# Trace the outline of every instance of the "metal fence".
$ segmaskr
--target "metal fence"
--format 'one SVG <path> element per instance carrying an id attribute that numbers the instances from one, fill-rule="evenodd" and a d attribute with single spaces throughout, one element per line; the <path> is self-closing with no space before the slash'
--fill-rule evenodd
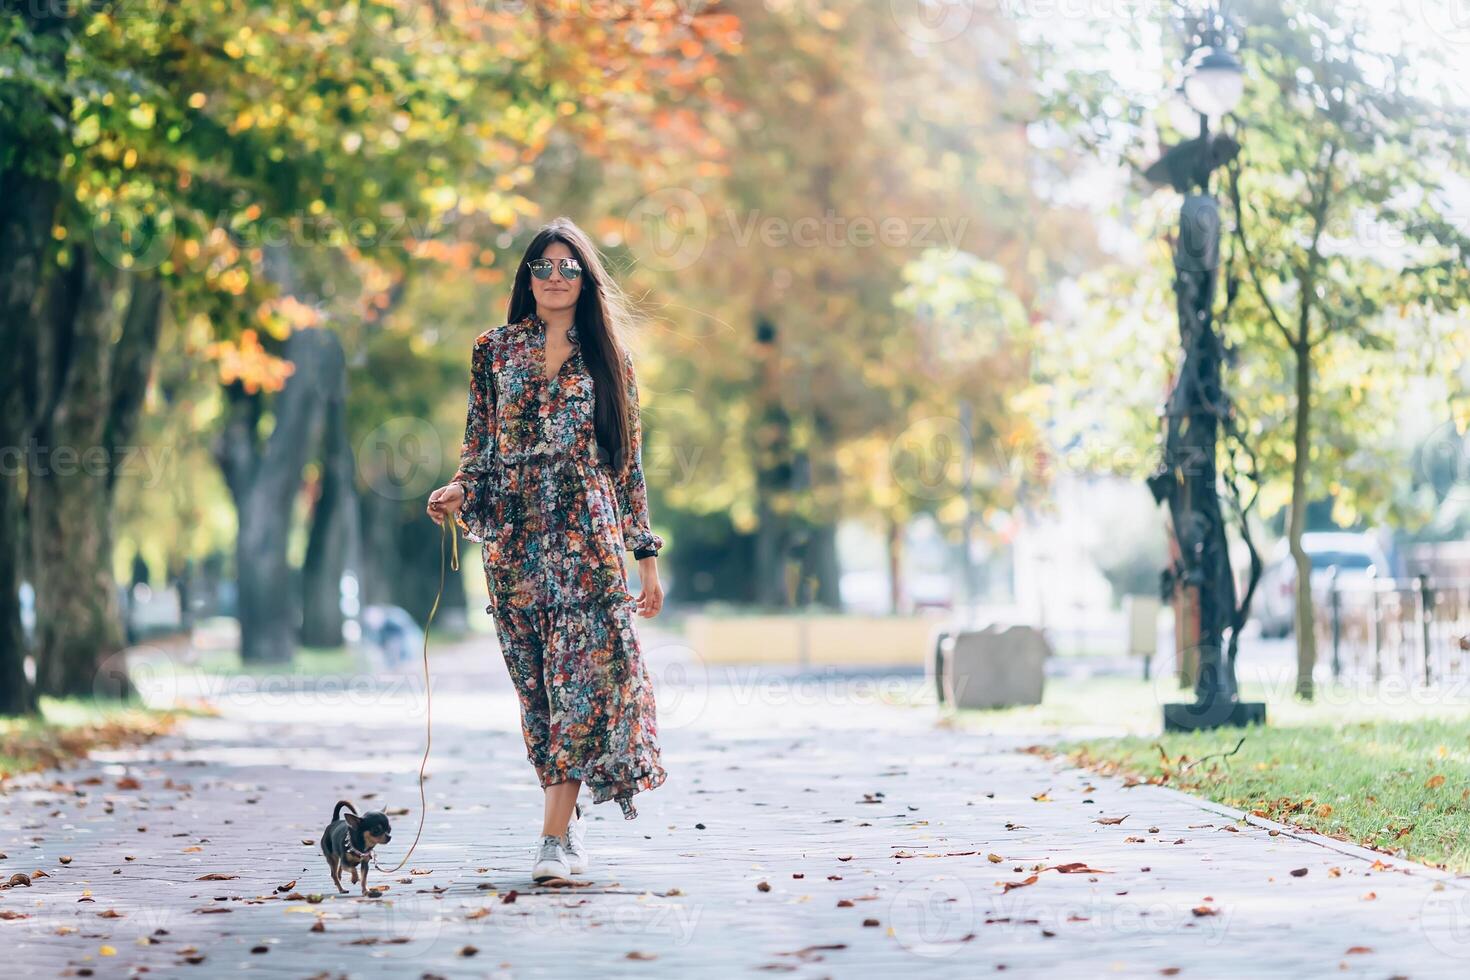
<path id="1" fill-rule="evenodd" d="M 1368 579 L 1366 583 L 1340 586 L 1332 578 L 1314 606 L 1319 661 L 1329 661 L 1333 679 L 1380 682 L 1391 677 L 1411 684 L 1429 686 L 1466 675 L 1470 666 L 1470 581 L 1437 581 L 1423 574 L 1410 579 Z"/>

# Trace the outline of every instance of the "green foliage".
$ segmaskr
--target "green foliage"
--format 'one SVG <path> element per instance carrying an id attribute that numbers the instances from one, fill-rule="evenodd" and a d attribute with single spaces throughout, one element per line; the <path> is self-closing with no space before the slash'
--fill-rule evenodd
<path id="1" fill-rule="evenodd" d="M 1409 31 L 1390 44 L 1353 10 L 1321 0 L 1260 1 L 1233 6 L 1243 37 L 1237 52 L 1246 70 L 1245 98 L 1223 127 L 1242 143 L 1242 153 L 1218 181 L 1227 223 L 1224 272 L 1233 297 L 1222 325 L 1231 353 L 1225 380 L 1263 479 L 1261 506 L 1267 515 L 1290 500 L 1296 417 L 1296 357 L 1311 360 L 1310 414 L 1305 496 L 1333 499 L 1337 522 L 1347 525 L 1364 518 L 1414 524 L 1430 517 L 1415 458 L 1413 411 L 1448 404 L 1461 432 L 1470 420 L 1459 375 L 1470 356 L 1463 310 L 1470 298 L 1466 229 L 1455 221 L 1451 192 L 1470 172 L 1464 111 L 1439 83 L 1452 69 L 1447 50 Z M 1150 457 L 1167 375 L 1161 371 L 1173 339 L 1172 263 L 1166 248 L 1128 254 L 1083 282 L 1086 295 L 1068 329 L 1054 328 L 1042 356 L 1057 400 L 1074 404 L 1101 389 L 1096 416 L 1069 425 L 1075 435 L 1091 433 L 1102 468 L 1141 476 L 1137 460 Z M 1053 146 L 1085 149 L 1140 172 L 1158 147 L 1165 85 L 1153 92 L 1125 91 L 1110 73 L 1088 67 L 1088 58 L 1044 46 L 1034 53 L 1046 72 L 1039 130 Z M 1116 213 L 1140 239 L 1174 234 L 1178 196 L 1162 191 L 1148 204 L 1135 183 Z M 1156 25 L 1178 55 L 1186 49 L 1177 24 L 1161 16 Z M 1107 465 L 1126 446 L 1126 466 Z M 1057 149 L 1058 167 L 1078 166 Z M 1099 51 L 1119 39 L 1099 38 Z"/>

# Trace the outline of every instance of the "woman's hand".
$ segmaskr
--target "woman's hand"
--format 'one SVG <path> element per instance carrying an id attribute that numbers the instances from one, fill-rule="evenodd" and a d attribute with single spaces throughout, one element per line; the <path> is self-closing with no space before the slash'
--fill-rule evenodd
<path id="1" fill-rule="evenodd" d="M 442 525 L 446 516 L 458 514 L 462 508 L 465 496 L 463 486 L 457 482 L 453 482 L 432 492 L 428 501 L 427 512 L 429 517 L 437 524 Z"/>
<path id="2" fill-rule="evenodd" d="M 638 559 L 639 575 L 641 590 L 636 600 L 638 615 L 647 618 L 652 618 L 661 610 L 663 603 L 663 592 L 658 576 L 655 556 Z"/>

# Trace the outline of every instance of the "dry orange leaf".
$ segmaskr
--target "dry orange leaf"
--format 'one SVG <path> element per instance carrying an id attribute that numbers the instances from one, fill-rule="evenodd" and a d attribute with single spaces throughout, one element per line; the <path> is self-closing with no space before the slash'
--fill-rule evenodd
<path id="1" fill-rule="evenodd" d="M 1012 881 L 1000 882 L 1003 893 L 1007 893 L 1012 889 L 1024 887 L 1031 885 L 1037 882 L 1039 875 L 1033 874 L 1020 882 Z"/>

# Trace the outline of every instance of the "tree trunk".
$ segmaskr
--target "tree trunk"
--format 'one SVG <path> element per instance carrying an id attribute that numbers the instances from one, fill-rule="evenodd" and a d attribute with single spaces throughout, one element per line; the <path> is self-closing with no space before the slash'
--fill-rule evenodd
<path id="1" fill-rule="evenodd" d="M 0 171 L 0 349 L 6 353 L 0 360 L 0 717 L 32 713 L 37 709 L 37 693 L 25 678 L 24 665 L 27 650 L 18 592 L 24 575 L 25 525 L 23 518 L 26 468 L 26 449 L 32 433 L 34 407 L 30 400 L 36 340 L 45 333 L 38 322 L 37 301 L 51 243 L 50 232 L 59 195 L 57 184 L 7 168 Z"/>
<path id="2" fill-rule="evenodd" d="M 785 608 L 792 604 L 795 592 L 790 581 L 787 559 L 793 536 L 791 505 L 791 492 L 795 468 L 794 452 L 791 443 L 791 419 L 782 401 L 781 378 L 776 325 L 763 318 L 757 322 L 755 352 L 758 374 L 758 421 L 752 433 L 757 499 L 757 521 L 754 561 L 756 601 L 761 605 Z"/>
<path id="3" fill-rule="evenodd" d="M 803 552 L 802 575 L 807 587 L 805 600 L 836 611 L 842 608 L 840 589 L 840 563 L 837 548 L 837 530 L 835 524 L 824 524 L 811 529 L 807 537 L 807 544 Z"/>
<path id="4" fill-rule="evenodd" d="M 1297 652 L 1296 695 L 1310 701 L 1314 696 L 1313 674 L 1316 662 L 1316 646 L 1310 560 L 1301 544 L 1307 516 L 1307 469 L 1309 465 L 1311 369 L 1310 349 L 1298 347 L 1296 351 L 1296 402 L 1291 501 L 1288 528 L 1289 547 L 1297 570 L 1295 617 L 1295 636 Z"/>
<path id="5" fill-rule="evenodd" d="M 890 515 L 887 522 L 887 552 L 889 571 L 890 601 L 890 610 L 892 614 L 897 615 L 905 611 L 903 607 L 904 586 L 902 573 L 903 543 L 903 528 L 901 523 Z"/>
<path id="6" fill-rule="evenodd" d="M 124 698 L 132 693 L 119 653 L 125 645 L 121 605 L 112 567 L 111 500 L 112 465 L 107 442 L 112 403 L 111 362 L 119 273 L 82 248 L 72 252 L 72 267 L 55 282 L 37 372 L 42 408 L 27 496 L 36 592 L 38 683 L 42 692 L 57 697 Z"/>
<path id="7" fill-rule="evenodd" d="M 158 348 L 163 312 L 165 293 L 162 281 L 152 276 L 133 276 L 131 280 L 131 293 L 122 331 L 112 351 L 109 389 L 110 401 L 105 442 L 112 465 L 109 471 L 109 492 L 114 488 L 121 453 L 135 449 L 127 443 L 136 432 Z"/>
<path id="8" fill-rule="evenodd" d="M 440 566 L 440 529 L 426 517 L 421 499 L 401 501 L 368 491 L 360 496 L 361 533 L 362 605 L 395 605 L 407 611 L 422 626 L 426 621 L 439 586 Z M 468 601 L 463 578 L 449 570 L 436 622 L 447 632 L 464 623 L 468 614 Z M 461 540 L 461 565 L 480 558 L 480 548 L 466 548 Z"/>
<path id="9" fill-rule="evenodd" d="M 286 341 L 283 356 L 295 366 L 292 374 L 273 402 L 275 425 L 263 447 L 258 444 L 257 429 L 263 409 L 258 396 L 247 395 L 238 385 L 226 390 L 231 402 L 228 419 L 215 448 L 238 511 L 237 548 L 238 610 L 241 632 L 241 660 L 253 663 L 287 663 L 295 651 L 299 611 L 292 588 L 287 549 L 293 506 L 311 448 L 319 443 L 327 394 L 319 383 L 322 376 L 337 377 L 344 369 L 340 339 L 329 330 L 312 328 L 294 331 Z"/>
<path id="10" fill-rule="evenodd" d="M 358 510 L 355 489 L 355 466 L 346 417 L 346 378 L 344 361 L 341 376 L 320 378 L 320 385 L 330 395 L 325 407 L 325 425 L 322 449 L 322 477 L 303 569 L 302 609 L 302 642 L 309 646 L 335 648 L 343 643 L 342 579 L 349 568 L 360 578 Z"/>
<path id="11" fill-rule="evenodd" d="M 361 530 L 362 554 L 361 594 L 363 606 L 397 604 L 393 588 L 395 570 L 401 566 L 397 532 L 400 519 L 401 503 L 376 493 L 366 492 L 358 496 L 359 523 Z"/>

